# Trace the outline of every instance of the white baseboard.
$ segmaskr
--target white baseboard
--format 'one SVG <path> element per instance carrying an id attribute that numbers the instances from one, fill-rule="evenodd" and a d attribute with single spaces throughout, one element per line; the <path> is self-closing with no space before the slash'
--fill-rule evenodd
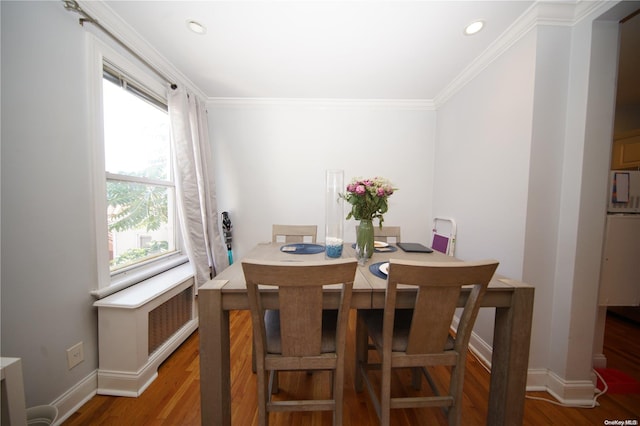
<path id="1" fill-rule="evenodd" d="M 607 360 L 606 356 L 602 353 L 598 354 L 594 354 L 593 357 L 593 364 L 594 368 L 606 368 L 607 364 Z"/>
<path id="2" fill-rule="evenodd" d="M 534 392 L 547 391 L 548 375 L 549 371 L 546 369 L 528 369 L 527 376 L 527 380 L 526 391 L 530 392 Z"/>
<path id="3" fill-rule="evenodd" d="M 116 371 L 110 371 L 98 370 L 98 386 L 97 393 L 101 395 L 129 397 L 139 397 L 146 389 L 158 376 L 156 369 L 152 365 L 147 365 L 138 373 L 132 373 Z"/>
<path id="4" fill-rule="evenodd" d="M 54 401 L 51 403 L 58 408 L 58 416 L 55 423 L 56 426 L 61 424 L 94 396 L 96 395 L 97 391 L 97 369 Z"/>
<path id="5" fill-rule="evenodd" d="M 547 369 L 533 369 L 529 368 L 527 374 L 526 391 L 546 391 L 561 403 L 571 405 L 590 405 L 593 401 L 595 389 L 594 381 L 590 380 L 580 380 L 572 381 L 566 380 L 560 377 L 555 373 Z M 488 344 L 475 333 L 472 333 L 469 345 L 469 349 L 478 359 L 482 363 L 491 370 L 492 346 Z"/>
<path id="6" fill-rule="evenodd" d="M 548 371 L 547 392 L 554 396 L 559 401 L 564 404 L 575 405 L 590 405 L 593 401 L 595 390 L 595 386 L 593 381 L 589 380 L 566 380 L 558 376 L 555 372 Z"/>

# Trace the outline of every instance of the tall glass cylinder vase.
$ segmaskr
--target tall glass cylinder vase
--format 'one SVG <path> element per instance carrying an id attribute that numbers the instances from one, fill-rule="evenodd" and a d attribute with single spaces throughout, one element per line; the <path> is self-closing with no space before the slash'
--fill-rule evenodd
<path id="1" fill-rule="evenodd" d="M 344 191 L 344 172 L 341 170 L 327 170 L 326 175 L 326 196 L 325 200 L 326 210 L 325 237 L 326 257 L 331 258 L 341 258 L 343 246 L 344 216 L 343 198 L 339 195 Z"/>

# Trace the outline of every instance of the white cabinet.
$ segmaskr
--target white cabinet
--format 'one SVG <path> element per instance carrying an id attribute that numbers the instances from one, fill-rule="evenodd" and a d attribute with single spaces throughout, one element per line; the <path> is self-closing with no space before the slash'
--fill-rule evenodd
<path id="1" fill-rule="evenodd" d="M 612 159 L 611 170 L 616 170 L 634 168 L 640 167 L 640 130 L 636 130 L 616 136 L 613 143 Z"/>

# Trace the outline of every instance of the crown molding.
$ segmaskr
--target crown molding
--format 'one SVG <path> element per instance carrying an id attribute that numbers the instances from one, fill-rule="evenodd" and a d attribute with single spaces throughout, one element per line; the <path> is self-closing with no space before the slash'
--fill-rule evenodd
<path id="1" fill-rule="evenodd" d="M 497 39 L 482 53 L 476 58 L 435 97 L 433 101 L 436 110 L 444 104 L 467 84 L 474 79 L 487 67 L 528 33 L 539 26 L 551 26 L 572 27 L 577 23 L 589 16 L 593 16 L 596 13 L 601 13 L 617 4 L 618 0 L 602 0 L 598 1 L 586 0 L 552 1 L 538 0 L 524 13 Z"/>
<path id="2" fill-rule="evenodd" d="M 206 99 L 206 95 L 186 76 L 181 72 L 133 28 L 128 24 L 105 3 L 102 1 L 91 1 L 86 0 L 78 2 L 83 9 L 130 49 L 167 77 L 171 78 L 173 82 L 184 85 L 193 93 L 202 99 Z M 90 25 L 88 22 L 84 25 Z"/>
<path id="3" fill-rule="evenodd" d="M 431 100 L 423 99 L 351 99 L 325 98 L 244 98 L 222 97 L 209 97 L 206 102 L 208 107 L 253 107 L 257 106 L 272 107 L 288 107 L 303 108 L 326 109 L 382 109 L 413 110 L 428 111 L 436 109 L 434 104 Z"/>

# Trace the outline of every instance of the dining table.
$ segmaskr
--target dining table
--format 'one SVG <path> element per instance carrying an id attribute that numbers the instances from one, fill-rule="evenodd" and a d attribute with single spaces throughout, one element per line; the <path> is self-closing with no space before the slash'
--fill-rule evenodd
<path id="1" fill-rule="evenodd" d="M 519 281 L 495 273 L 482 300 L 482 308 L 495 309 L 494 330 L 491 357 L 491 373 L 486 424 L 494 426 L 510 426 L 522 424 L 523 420 L 534 296 L 534 287 Z M 200 356 L 201 417 L 202 425 L 231 425 L 231 372 L 229 314 L 231 310 L 250 310 L 241 261 L 234 263 L 198 289 Z M 406 252 L 392 244 L 377 248 L 367 263 L 358 265 L 354 279 L 351 309 L 381 309 L 384 305 L 386 278 L 380 265 L 392 259 L 443 262 L 455 262 L 461 260 L 436 251 L 430 253 Z M 324 251 L 316 250 L 305 252 L 301 250 L 295 251 L 296 245 L 269 242 L 257 244 L 244 258 L 249 259 L 281 262 L 284 264 L 303 261 L 330 262 L 334 260 L 326 257 Z M 325 286 L 323 304 L 326 309 L 336 308 L 340 297 L 338 286 Z M 398 306 L 409 306 L 415 297 L 415 289 L 408 286 L 398 293 Z M 264 306 L 267 310 L 277 308 L 277 292 L 264 290 L 271 294 L 263 296 Z M 356 254 L 352 245 L 344 244 L 341 258 L 355 258 Z M 469 291 L 463 287 L 458 306 L 464 306 Z"/>

